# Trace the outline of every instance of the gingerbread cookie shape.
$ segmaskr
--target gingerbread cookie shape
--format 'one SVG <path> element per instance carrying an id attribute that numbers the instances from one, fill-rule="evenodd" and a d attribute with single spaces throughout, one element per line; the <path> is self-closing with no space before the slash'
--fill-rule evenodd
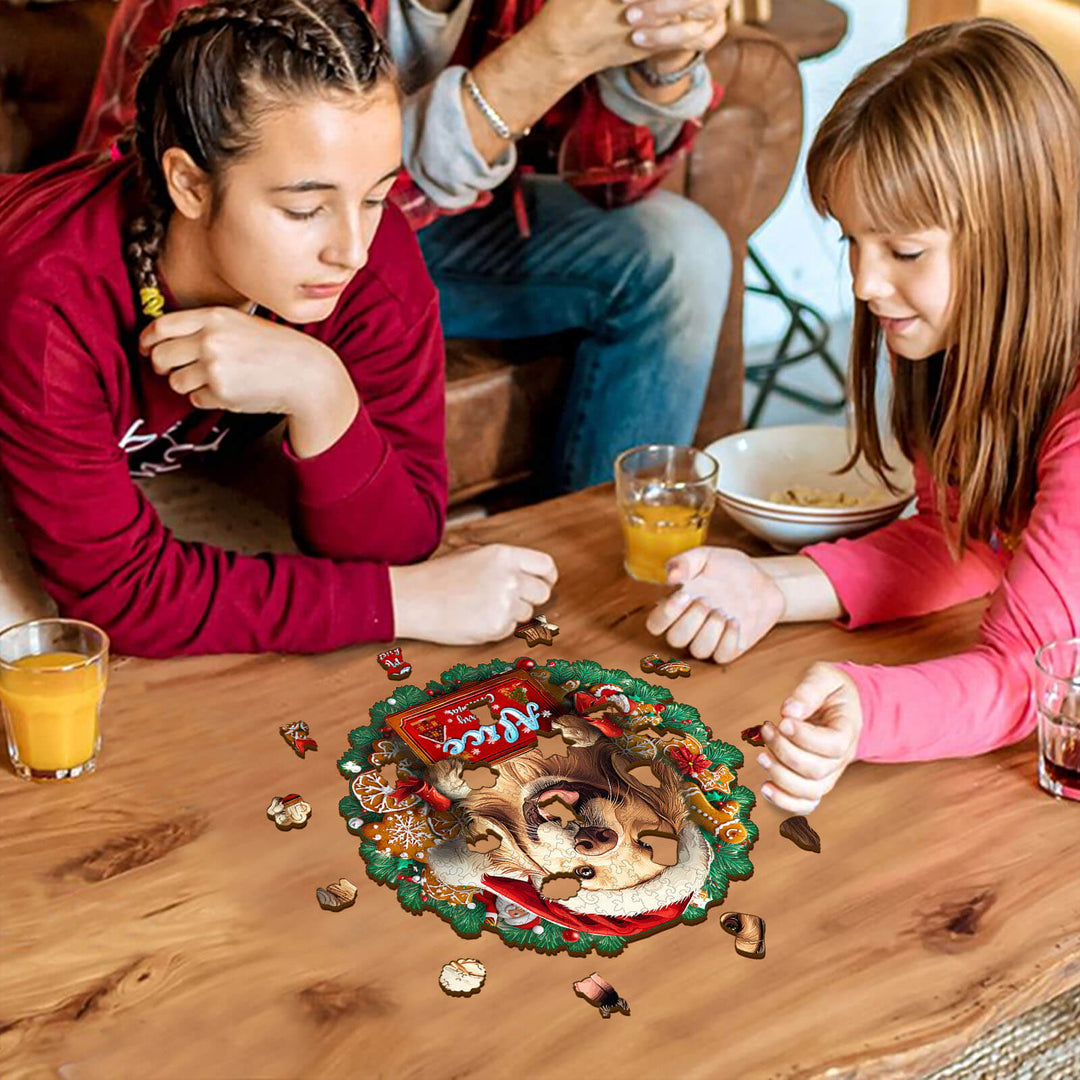
<path id="1" fill-rule="evenodd" d="M 432 830 L 425 814 L 411 810 L 386 815 L 381 821 L 363 825 L 360 832 L 363 837 L 373 841 L 379 849 L 397 857 L 424 861 L 428 850 L 440 842 Z"/>

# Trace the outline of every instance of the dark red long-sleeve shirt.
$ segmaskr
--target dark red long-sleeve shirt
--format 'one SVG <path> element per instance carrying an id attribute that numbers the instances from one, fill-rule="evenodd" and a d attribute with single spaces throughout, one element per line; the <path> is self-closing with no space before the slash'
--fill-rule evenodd
<path id="1" fill-rule="evenodd" d="M 299 327 L 336 351 L 354 381 L 361 402 L 357 418 L 335 444 L 315 457 L 300 460 L 285 450 L 293 482 L 293 528 L 303 554 L 243 555 L 174 538 L 131 478 L 179 468 L 184 456 L 222 451 L 267 429 L 277 419 L 195 409 L 137 352 L 139 322 L 131 280 L 122 255 L 122 230 L 135 189 L 131 162 L 96 164 L 79 158 L 0 183 L 0 474 L 40 579 L 63 613 L 92 621 L 110 633 L 116 651 L 143 656 L 250 651 L 316 652 L 394 636 L 388 566 L 422 560 L 437 547 L 445 519 L 447 483 L 444 437 L 444 354 L 435 292 L 412 231 L 398 210 L 387 206 L 364 269 L 357 274 L 327 321 Z"/>

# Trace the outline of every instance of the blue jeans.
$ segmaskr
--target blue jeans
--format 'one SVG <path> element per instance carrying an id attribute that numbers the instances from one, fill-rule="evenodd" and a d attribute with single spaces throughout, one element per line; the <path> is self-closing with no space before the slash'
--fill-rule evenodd
<path id="1" fill-rule="evenodd" d="M 507 185 L 488 207 L 437 220 L 418 234 L 425 260 L 440 293 L 445 336 L 496 339 L 522 338 L 573 330 L 584 332 L 575 356 L 569 391 L 555 436 L 552 489 L 565 492 L 612 479 L 614 458 L 623 450 L 642 443 L 692 443 L 703 404 L 730 286 L 732 254 L 725 234 L 709 213 L 680 196 L 661 190 L 632 205 L 604 211 L 554 177 L 527 177 L 523 182 L 532 231 L 530 239 L 519 237 Z"/>

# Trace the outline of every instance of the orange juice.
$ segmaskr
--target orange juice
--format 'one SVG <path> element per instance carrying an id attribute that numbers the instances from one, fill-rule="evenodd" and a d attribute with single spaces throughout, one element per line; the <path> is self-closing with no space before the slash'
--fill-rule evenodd
<path id="1" fill-rule="evenodd" d="M 708 513 L 705 508 L 683 505 L 648 505 L 636 504 L 621 506 L 622 525 L 626 549 L 625 569 L 636 580 L 666 584 L 666 562 L 674 556 L 704 543 L 708 523 Z"/>
<path id="2" fill-rule="evenodd" d="M 53 772 L 83 765 L 94 757 L 98 742 L 98 715 L 105 688 L 104 666 L 87 662 L 87 656 L 71 652 L 50 652 L 25 657 L 0 670 L 0 696 L 10 740 L 14 742 L 20 762 L 35 772 Z M 58 670 L 69 664 L 83 665 L 69 670 Z"/>

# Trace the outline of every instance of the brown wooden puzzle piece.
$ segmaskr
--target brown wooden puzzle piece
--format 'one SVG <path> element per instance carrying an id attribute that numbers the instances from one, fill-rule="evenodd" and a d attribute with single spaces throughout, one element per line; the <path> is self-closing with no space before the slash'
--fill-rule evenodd
<path id="1" fill-rule="evenodd" d="M 547 620 L 543 614 L 537 614 L 531 621 L 517 627 L 513 635 L 526 641 L 530 648 L 538 644 L 552 645 L 554 636 L 559 633 L 559 627 Z"/>
<path id="2" fill-rule="evenodd" d="M 721 915 L 721 925 L 729 933 L 735 935 L 735 946 L 738 953 L 753 959 L 762 959 L 765 955 L 765 923 L 763 919 L 752 914 L 733 912 L 726 912 Z"/>

